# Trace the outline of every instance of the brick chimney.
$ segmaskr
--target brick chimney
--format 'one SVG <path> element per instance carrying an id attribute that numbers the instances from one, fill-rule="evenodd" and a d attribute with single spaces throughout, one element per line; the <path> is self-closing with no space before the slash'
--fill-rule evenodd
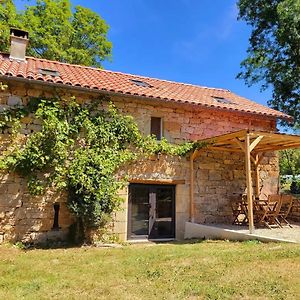
<path id="1" fill-rule="evenodd" d="M 11 43 L 10 52 L 10 59 L 25 61 L 26 49 L 29 40 L 28 39 L 28 32 L 19 29 L 11 28 L 10 31 L 10 39 Z"/>

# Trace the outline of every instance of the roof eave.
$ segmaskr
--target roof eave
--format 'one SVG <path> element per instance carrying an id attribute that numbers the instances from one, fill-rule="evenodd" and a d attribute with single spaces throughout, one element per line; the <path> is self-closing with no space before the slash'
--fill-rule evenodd
<path id="1" fill-rule="evenodd" d="M 3 78 L 3 80 L 27 83 L 37 84 L 37 85 L 53 87 L 64 89 L 73 90 L 84 92 L 88 92 L 98 94 L 106 94 L 114 96 L 120 96 L 124 97 L 141 99 L 146 100 L 157 100 L 157 101 L 177 103 L 205 108 L 206 109 L 232 112 L 241 114 L 252 115 L 263 117 L 266 117 L 272 119 L 280 119 L 285 120 L 292 123 L 294 119 L 291 116 L 284 114 L 277 116 L 276 115 L 260 113 L 242 110 L 233 109 L 208 105 L 203 104 L 195 102 L 190 102 L 183 100 L 174 100 L 165 98 L 144 96 L 140 95 L 132 94 L 128 94 L 111 90 L 102 89 L 93 89 L 86 87 L 67 85 L 62 83 L 58 83 L 46 81 L 31 79 L 23 77 L 8 76 L 0 74 L 0 78 Z"/>

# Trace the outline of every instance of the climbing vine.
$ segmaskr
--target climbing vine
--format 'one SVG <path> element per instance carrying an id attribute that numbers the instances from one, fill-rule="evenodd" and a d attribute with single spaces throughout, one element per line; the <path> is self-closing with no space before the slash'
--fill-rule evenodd
<path id="1" fill-rule="evenodd" d="M 1 82 L 0 83 L 0 90 L 3 91 L 7 88 L 7 85 L 6 85 Z"/>
<path id="2" fill-rule="evenodd" d="M 0 158 L 0 169 L 16 172 L 27 179 L 28 187 L 31 194 L 36 195 L 44 193 L 49 188 L 68 191 L 68 205 L 72 213 L 80 219 L 86 228 L 94 226 L 101 226 L 119 205 L 121 201 L 116 192 L 125 184 L 126 178 L 118 177 L 118 170 L 126 164 L 145 156 L 159 153 L 183 156 L 200 145 L 196 143 L 186 143 L 179 145 L 173 145 L 164 140 L 157 142 L 153 136 L 142 136 L 136 124 L 131 116 L 125 116 L 119 113 L 115 106 L 104 98 L 89 104 L 80 104 L 73 98 L 68 100 L 58 99 L 31 99 L 26 107 L 15 107 L 0 112 L 0 128 L 3 133 L 10 132 L 14 137 L 9 145 Z M 35 130 L 30 132 L 22 127 L 24 120 L 35 125 Z"/>

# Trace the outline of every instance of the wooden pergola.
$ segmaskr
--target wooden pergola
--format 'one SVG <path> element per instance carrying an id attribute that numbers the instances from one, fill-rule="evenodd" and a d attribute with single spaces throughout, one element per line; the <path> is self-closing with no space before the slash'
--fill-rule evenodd
<path id="1" fill-rule="evenodd" d="M 194 193 L 193 189 L 194 183 L 194 160 L 199 156 L 201 151 L 213 150 L 214 151 L 239 152 L 245 154 L 246 185 L 247 189 L 248 215 L 249 225 L 249 232 L 254 233 L 253 204 L 253 197 L 251 171 L 251 161 L 253 162 L 255 169 L 255 180 L 256 186 L 255 195 L 259 196 L 259 165 L 263 157 L 265 152 L 269 152 L 293 148 L 300 148 L 300 136 L 280 133 L 266 132 L 260 131 L 242 130 L 235 132 L 202 140 L 201 140 L 206 146 L 193 152 L 190 158 L 190 172 L 191 176 L 190 181 L 190 219 L 193 223 L 195 218 L 194 199 Z"/>

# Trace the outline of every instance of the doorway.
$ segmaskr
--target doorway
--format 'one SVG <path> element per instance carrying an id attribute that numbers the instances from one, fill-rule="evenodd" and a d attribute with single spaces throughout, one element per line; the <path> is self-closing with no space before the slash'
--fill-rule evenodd
<path id="1" fill-rule="evenodd" d="M 160 185 L 138 184 L 129 184 L 128 225 L 128 239 L 162 239 L 175 238 L 175 185 Z"/>

